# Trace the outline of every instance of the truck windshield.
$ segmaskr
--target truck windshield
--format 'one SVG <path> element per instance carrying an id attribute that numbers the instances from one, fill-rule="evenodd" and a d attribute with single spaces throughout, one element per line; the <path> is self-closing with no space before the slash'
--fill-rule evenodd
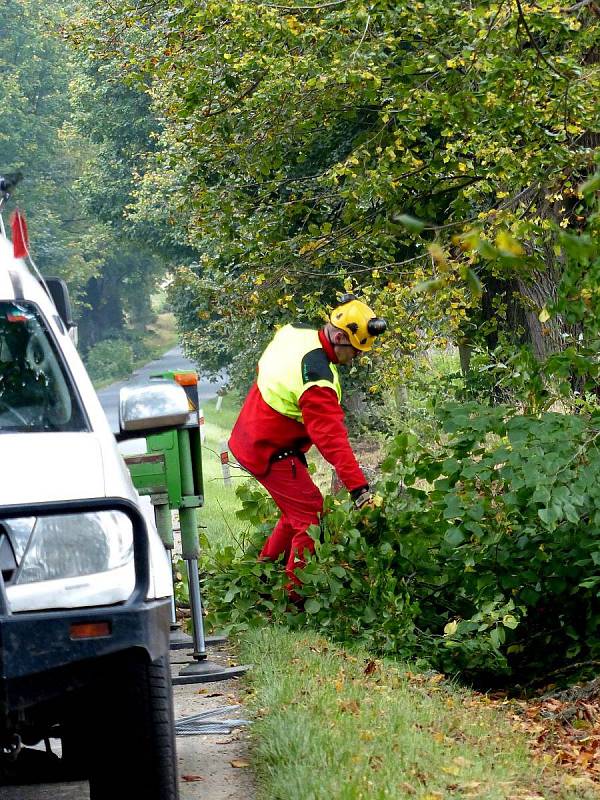
<path id="1" fill-rule="evenodd" d="M 36 308 L 30 304 L 0 301 L 0 433 L 62 431 L 78 431 L 87 430 L 85 419 L 70 377 L 66 371 L 45 325 Z"/>

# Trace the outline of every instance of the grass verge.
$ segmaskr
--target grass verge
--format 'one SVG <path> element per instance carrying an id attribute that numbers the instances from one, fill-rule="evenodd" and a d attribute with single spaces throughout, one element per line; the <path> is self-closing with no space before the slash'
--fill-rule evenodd
<path id="1" fill-rule="evenodd" d="M 220 447 L 222 442 L 227 442 L 239 411 L 240 402 L 236 395 L 228 394 L 223 399 L 221 407 L 217 412 L 217 398 L 202 402 L 202 409 L 205 420 L 205 439 L 203 447 L 203 472 L 205 496 L 205 504 L 199 514 L 199 524 L 205 527 L 202 532 L 210 548 L 218 549 L 230 545 L 242 548 L 248 525 L 235 517 L 235 512 L 241 505 L 234 490 L 241 481 L 248 480 L 249 476 L 241 469 L 231 468 L 231 486 L 225 486 L 220 456 Z"/>
<path id="2" fill-rule="evenodd" d="M 150 352 L 153 353 L 153 357 L 157 357 L 168 351 L 176 346 L 178 342 L 174 313 L 169 312 L 165 312 L 157 315 L 155 322 L 148 326 L 144 337 L 144 341 Z"/>
<path id="3" fill-rule="evenodd" d="M 243 661 L 255 665 L 249 676 L 249 704 L 256 718 L 252 731 L 260 800 L 352 800 L 477 798 L 484 800 L 589 800 L 599 795 L 587 780 L 561 774 L 551 763 L 531 757 L 525 737 L 515 732 L 500 711 L 491 709 L 477 696 L 449 685 L 436 673 L 414 674 L 397 664 L 372 660 L 366 653 L 342 649 L 313 634 L 300 635 L 273 627 L 250 631 L 241 641 Z"/>

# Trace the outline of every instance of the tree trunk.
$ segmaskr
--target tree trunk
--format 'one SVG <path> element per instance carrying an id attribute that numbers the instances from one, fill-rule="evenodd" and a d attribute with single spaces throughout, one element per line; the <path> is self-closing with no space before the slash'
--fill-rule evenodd
<path id="1" fill-rule="evenodd" d="M 470 371 L 470 365 L 472 353 L 472 348 L 471 344 L 465 341 L 458 343 L 458 348 L 461 372 L 463 377 L 467 377 Z"/>
<path id="2" fill-rule="evenodd" d="M 551 304 L 556 298 L 557 287 L 559 279 L 554 269 L 549 269 L 543 272 L 535 271 L 527 281 L 517 279 L 518 290 L 524 300 L 523 307 L 527 333 L 526 339 L 531 343 L 536 359 L 542 360 L 552 353 L 558 351 L 564 347 L 564 339 L 562 335 L 565 331 L 565 326 L 561 319 L 555 317 L 543 323 L 539 320 L 540 313 L 544 307 Z"/>
<path id="3" fill-rule="evenodd" d="M 122 332 L 124 323 L 124 316 L 121 303 L 119 283 L 108 276 L 90 279 L 86 287 L 86 292 L 83 301 L 86 305 L 78 322 L 80 347 L 84 352 L 100 341 L 113 336 L 117 336 Z"/>

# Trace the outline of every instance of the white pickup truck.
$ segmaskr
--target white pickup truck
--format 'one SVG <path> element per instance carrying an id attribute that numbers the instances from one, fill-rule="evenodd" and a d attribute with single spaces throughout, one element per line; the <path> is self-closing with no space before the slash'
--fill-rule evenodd
<path id="1" fill-rule="evenodd" d="M 70 315 L 66 286 L 57 280 L 42 283 L 21 259 L 14 259 L 11 242 L 0 236 L 0 784 L 72 779 L 89 779 L 91 800 L 170 800 L 178 798 L 172 696 L 168 654 L 172 580 L 164 549 L 152 521 L 137 495 L 93 387 L 70 336 Z M 155 384 L 121 399 L 122 430 L 156 429 L 184 422 L 189 411 L 184 391 L 174 384 Z"/>

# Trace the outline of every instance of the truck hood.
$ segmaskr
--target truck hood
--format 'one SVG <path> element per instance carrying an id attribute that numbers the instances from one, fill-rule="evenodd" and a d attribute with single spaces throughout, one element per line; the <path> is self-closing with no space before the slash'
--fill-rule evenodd
<path id="1" fill-rule="evenodd" d="M 106 496 L 103 451 L 99 438 L 93 433 L 22 433 L 0 435 L 0 505 L 8 505 L 101 497 Z"/>

